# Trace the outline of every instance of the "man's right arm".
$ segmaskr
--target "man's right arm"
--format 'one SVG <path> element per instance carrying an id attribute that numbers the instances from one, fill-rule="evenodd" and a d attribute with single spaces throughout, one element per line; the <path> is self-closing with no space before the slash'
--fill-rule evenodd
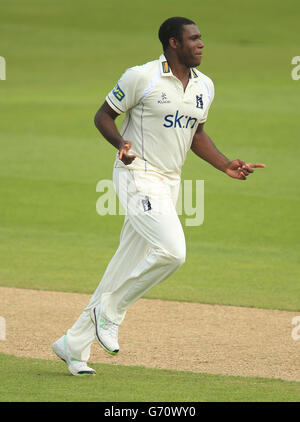
<path id="1" fill-rule="evenodd" d="M 119 114 L 114 111 L 109 105 L 106 101 L 105 101 L 96 114 L 94 120 L 95 125 L 100 132 L 106 140 L 112 144 L 115 148 L 119 150 L 119 159 L 126 165 L 130 164 L 134 160 L 136 156 L 128 154 L 128 152 L 132 145 L 130 141 L 125 141 L 122 137 L 115 123 L 115 120 Z"/>

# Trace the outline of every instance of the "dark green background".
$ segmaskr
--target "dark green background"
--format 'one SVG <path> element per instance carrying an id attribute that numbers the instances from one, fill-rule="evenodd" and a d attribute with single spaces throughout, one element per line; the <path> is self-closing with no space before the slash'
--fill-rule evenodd
<path id="1" fill-rule="evenodd" d="M 298 175 L 300 82 L 291 79 L 291 58 L 299 54 L 300 34 L 298 29 L 299 3 L 295 1 L 198 1 L 106 2 L 90 0 L 67 0 L 37 1 L 1 0 L 0 53 L 7 61 L 7 81 L 0 81 L 0 261 L 0 284 L 20 287 L 93 293 L 118 243 L 123 216 L 99 216 L 96 212 L 96 183 L 102 179 L 111 179 L 115 151 L 99 134 L 93 124 L 93 117 L 106 95 L 126 68 L 157 58 L 162 51 L 156 33 L 162 21 L 171 15 L 183 15 L 196 20 L 205 42 L 203 62 L 199 69 L 213 79 L 216 92 L 206 129 L 220 150 L 229 157 L 265 163 L 267 169 L 259 169 L 245 182 L 230 179 L 189 152 L 183 172 L 183 179 L 205 179 L 205 221 L 201 227 L 184 227 L 187 243 L 187 262 L 175 275 L 152 290 L 147 297 L 283 309 L 300 310 L 298 213 L 299 201 L 299 179 Z"/>

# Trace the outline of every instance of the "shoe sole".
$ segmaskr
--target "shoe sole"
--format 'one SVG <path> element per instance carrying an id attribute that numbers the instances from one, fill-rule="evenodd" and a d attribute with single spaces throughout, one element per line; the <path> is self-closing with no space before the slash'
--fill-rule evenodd
<path id="1" fill-rule="evenodd" d="M 65 362 L 70 372 L 73 376 L 83 376 L 92 375 L 96 375 L 96 372 L 83 371 L 74 373 L 69 367 L 69 366 L 66 360 L 61 356 L 57 350 L 55 350 L 55 346 L 53 345 L 52 344 L 52 349 L 55 354 L 56 354 L 58 358 Z"/>
<path id="2" fill-rule="evenodd" d="M 96 318 L 95 309 L 94 307 L 91 311 L 90 316 L 93 323 L 95 327 L 95 333 L 96 339 L 99 344 L 105 351 L 111 355 L 115 355 L 120 351 L 118 350 L 112 351 L 107 348 L 104 343 L 103 344 L 98 334 Z"/>

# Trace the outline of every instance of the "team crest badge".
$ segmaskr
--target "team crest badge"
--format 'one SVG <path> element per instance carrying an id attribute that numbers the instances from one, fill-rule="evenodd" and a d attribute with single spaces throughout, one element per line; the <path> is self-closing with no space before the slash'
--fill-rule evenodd
<path id="1" fill-rule="evenodd" d="M 145 196 L 145 199 L 142 200 L 142 204 L 144 209 L 144 212 L 149 211 L 152 209 L 150 201 L 148 196 Z"/>
<path id="2" fill-rule="evenodd" d="M 203 100 L 202 98 L 203 94 L 199 94 L 201 95 L 196 95 L 196 107 L 202 109 L 203 109 Z"/>

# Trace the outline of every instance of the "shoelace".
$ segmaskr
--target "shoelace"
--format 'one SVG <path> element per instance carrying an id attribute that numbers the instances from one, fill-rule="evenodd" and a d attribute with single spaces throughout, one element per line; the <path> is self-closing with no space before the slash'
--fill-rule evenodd
<path id="1" fill-rule="evenodd" d="M 87 366 L 86 362 L 78 361 L 72 361 L 72 364 L 75 369 L 79 371 L 80 370 L 87 370 L 91 369 Z"/>
<path id="2" fill-rule="evenodd" d="M 109 331 L 110 335 L 116 339 L 118 338 L 118 330 L 119 326 L 114 323 L 110 321 L 103 319 L 101 319 L 100 322 L 100 328 L 102 328 L 105 330 Z"/>

